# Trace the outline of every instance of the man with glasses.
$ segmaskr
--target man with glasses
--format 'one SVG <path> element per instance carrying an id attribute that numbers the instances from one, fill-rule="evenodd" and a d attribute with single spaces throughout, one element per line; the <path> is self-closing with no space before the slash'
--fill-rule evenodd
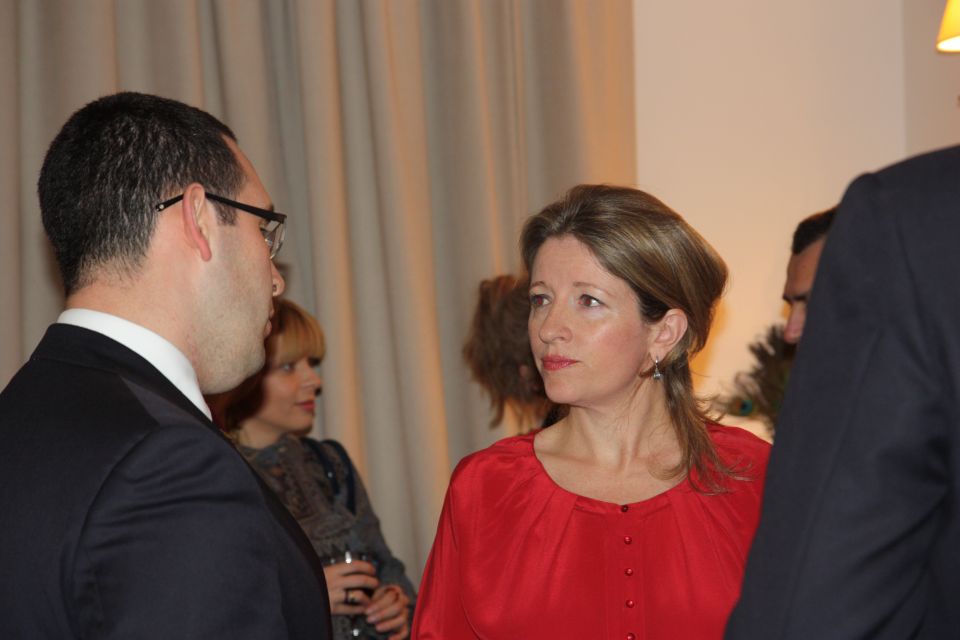
<path id="1" fill-rule="evenodd" d="M 285 225 L 286 215 L 275 212 L 271 209 L 262 209 L 207 192 L 205 195 L 207 199 L 250 213 L 264 220 L 261 224 L 261 232 L 270 250 L 270 260 L 274 259 L 281 248 L 285 233 Z M 184 193 L 157 204 L 156 210 L 160 212 L 183 199 Z"/>
<path id="2" fill-rule="evenodd" d="M 212 423 L 202 394 L 229 390 L 262 366 L 274 297 L 285 285 L 272 260 L 282 245 L 285 215 L 273 212 L 267 192 L 229 128 L 205 112 L 174 101 L 142 94 L 122 93 L 94 101 L 71 116 L 47 151 L 38 185 L 43 225 L 54 249 L 66 293 L 66 309 L 0 397 L 0 481 L 0 638 L 329 638 L 329 607 L 321 564 L 296 523 Z"/>

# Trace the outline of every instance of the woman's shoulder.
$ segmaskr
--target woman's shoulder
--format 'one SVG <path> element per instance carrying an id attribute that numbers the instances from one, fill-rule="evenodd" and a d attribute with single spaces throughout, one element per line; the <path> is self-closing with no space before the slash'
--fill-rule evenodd
<path id="1" fill-rule="evenodd" d="M 739 479 L 757 481 L 760 487 L 764 482 L 771 448 L 770 444 L 749 431 L 738 427 L 709 423 L 708 429 L 715 448 L 720 459 Z"/>
<path id="2" fill-rule="evenodd" d="M 753 433 L 743 428 L 715 423 L 708 423 L 707 427 L 712 441 L 722 457 L 732 456 L 739 457 L 747 457 L 753 459 L 765 461 L 769 456 L 771 445 Z"/>
<path id="3" fill-rule="evenodd" d="M 451 489 L 477 483 L 497 486 L 516 483 L 536 472 L 538 463 L 535 457 L 533 443 L 534 433 L 508 437 L 498 441 L 488 447 L 465 456 L 455 468 L 451 478 Z"/>
<path id="4" fill-rule="evenodd" d="M 532 525 L 531 518 L 543 517 L 547 514 L 568 514 L 577 500 L 571 494 L 559 490 L 545 472 L 534 451 L 534 433 L 503 439 L 482 450 L 472 453 L 460 461 L 451 478 L 447 494 L 448 505 L 454 520 L 464 526 L 468 523 L 478 524 L 487 521 L 492 517 L 521 529 Z"/>
<path id="5" fill-rule="evenodd" d="M 295 442 L 300 449 L 306 449 L 314 451 L 321 450 L 326 454 L 334 454 L 341 457 L 345 457 L 349 459 L 349 455 L 345 448 L 339 441 L 332 439 L 325 439 L 321 440 L 308 436 L 303 436 L 288 434 L 282 437 L 288 442 Z"/>
<path id="6" fill-rule="evenodd" d="M 318 440 L 307 436 L 298 437 L 294 436 L 289 439 L 295 441 L 300 453 L 300 458 L 310 465 L 319 465 L 325 468 L 332 467 L 337 476 L 342 477 L 352 473 L 353 461 L 343 445 L 339 441 L 331 439 Z"/>
<path id="7" fill-rule="evenodd" d="M 533 443 L 535 432 L 504 438 L 483 449 L 467 455 L 458 464 L 454 473 L 479 470 L 490 467 L 497 467 L 501 465 L 514 463 L 519 460 L 534 458 Z"/>

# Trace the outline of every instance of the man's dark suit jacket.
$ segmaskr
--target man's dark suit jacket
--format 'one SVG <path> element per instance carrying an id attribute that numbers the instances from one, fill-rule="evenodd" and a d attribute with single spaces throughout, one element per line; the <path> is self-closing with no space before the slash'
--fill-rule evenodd
<path id="1" fill-rule="evenodd" d="M 781 639 L 816 640 L 960 638 L 960 345 L 960 149 L 956 147 L 917 157 L 856 181 L 849 188 L 827 238 L 810 305 L 808 319 L 779 422 L 769 468 L 761 522 L 748 561 L 742 595 L 727 628 L 727 640 Z"/>
<path id="2" fill-rule="evenodd" d="M 0 395 L 0 633 L 3 639 L 84 638 L 229 639 L 330 638 L 329 607 L 320 564 L 296 523 L 205 416 L 146 360 L 109 338 L 84 328 L 53 324 L 31 358 Z"/>

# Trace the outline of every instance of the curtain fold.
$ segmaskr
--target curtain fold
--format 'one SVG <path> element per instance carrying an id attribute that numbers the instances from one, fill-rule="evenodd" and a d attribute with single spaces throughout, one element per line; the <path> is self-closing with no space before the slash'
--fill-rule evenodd
<path id="1" fill-rule="evenodd" d="M 499 429 L 487 429 L 489 410 L 477 386 L 470 383 L 460 353 L 476 300 L 478 281 L 493 275 L 520 269 L 518 240 L 523 221 L 576 183 L 592 181 L 627 184 L 635 182 L 635 134 L 633 96 L 632 4 L 628 1 L 530 0 L 521 2 L 443 1 L 423 2 L 423 36 L 426 52 L 432 201 L 434 208 L 435 252 L 442 267 L 435 275 L 440 296 L 448 305 L 439 313 L 451 458 L 456 459 L 520 428 L 511 415 Z"/>
<path id="2" fill-rule="evenodd" d="M 0 384 L 4 384 L 24 360 L 23 289 L 26 285 L 21 269 L 25 239 L 24 222 L 20 214 L 23 201 L 30 198 L 30 191 L 23 189 L 22 176 L 26 174 L 21 165 L 21 154 L 23 134 L 20 128 L 20 114 L 19 69 L 16 63 L 19 37 L 18 5 L 9 2 L 0 4 L 0 95 L 6 96 L 0 103 L 0 130 L 7 131 L 0 155 L 0 211 L 7 212 L 4 216 L 4 233 L 0 234 L 0 293 L 4 302 L 0 307 Z"/>
<path id="3" fill-rule="evenodd" d="M 34 185 L 46 147 L 69 114 L 95 97 L 120 90 L 146 91 L 182 100 L 210 111 L 231 126 L 281 212 L 289 214 L 287 242 L 280 257 L 290 297 L 317 314 L 329 338 L 318 433 L 343 441 L 364 477 L 389 542 L 416 583 L 429 550 L 449 472 L 460 457 L 518 428 L 511 423 L 491 432 L 487 402 L 468 378 L 460 355 L 480 279 L 519 268 L 517 237 L 524 218 L 579 181 L 633 182 L 635 171 L 631 1 L 627 0 L 223 0 L 23 1 L 0 4 L 0 88 L 6 89 L 0 121 L 19 134 L 5 148 L 0 164 L 6 234 L 0 237 L 0 295 L 10 303 L 0 313 L 0 382 L 5 384 L 60 311 L 63 299 L 39 217 Z"/>

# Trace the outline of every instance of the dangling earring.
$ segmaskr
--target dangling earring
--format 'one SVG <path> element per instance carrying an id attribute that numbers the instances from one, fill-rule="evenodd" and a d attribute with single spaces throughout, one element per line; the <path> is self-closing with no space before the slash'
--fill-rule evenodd
<path id="1" fill-rule="evenodd" d="M 663 376 L 659 368 L 659 358 L 655 356 L 655 368 L 652 376 L 653 380 L 657 381 L 661 380 Z"/>

